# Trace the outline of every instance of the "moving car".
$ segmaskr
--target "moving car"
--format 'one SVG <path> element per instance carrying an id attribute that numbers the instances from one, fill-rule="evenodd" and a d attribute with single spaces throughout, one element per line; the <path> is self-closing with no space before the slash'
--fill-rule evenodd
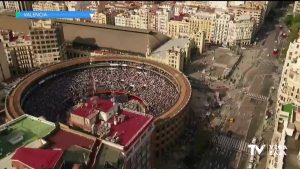
<path id="1" fill-rule="evenodd" d="M 273 56 L 276 56 L 278 53 L 278 49 L 276 48 L 274 48 L 272 54 L 273 52 Z"/>
<path id="2" fill-rule="evenodd" d="M 288 36 L 287 35 L 286 33 L 282 33 L 282 37 L 284 38 Z"/>

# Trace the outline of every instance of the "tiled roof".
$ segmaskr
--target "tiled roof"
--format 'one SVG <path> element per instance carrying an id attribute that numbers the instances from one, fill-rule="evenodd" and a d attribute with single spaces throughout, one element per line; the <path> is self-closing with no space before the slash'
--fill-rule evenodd
<path id="1" fill-rule="evenodd" d="M 62 150 L 58 150 L 40 149 L 35 149 L 20 147 L 22 148 L 17 149 L 16 153 L 13 155 L 11 159 L 17 161 L 18 161 L 32 168 L 38 169 L 42 168 L 49 169 L 54 169 L 62 156 L 63 152 Z"/>

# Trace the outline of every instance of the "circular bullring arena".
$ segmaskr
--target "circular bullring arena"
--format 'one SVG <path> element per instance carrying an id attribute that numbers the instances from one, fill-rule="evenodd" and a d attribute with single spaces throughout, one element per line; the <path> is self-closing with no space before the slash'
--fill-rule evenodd
<path id="1" fill-rule="evenodd" d="M 120 56 L 101 56 L 103 57 L 83 58 L 73 59 L 49 66 L 31 73 L 22 79 L 11 91 L 7 97 L 6 102 L 6 111 L 8 118 L 12 119 L 26 113 L 38 117 L 42 116 L 50 121 L 67 123 L 69 117 L 68 110 L 84 98 L 92 95 L 101 94 L 115 95 L 126 94 L 131 97 L 136 98 L 145 106 L 145 113 L 150 114 L 155 118 L 155 131 L 152 136 L 153 152 L 158 156 L 168 147 L 172 145 L 183 129 L 189 109 L 189 104 L 191 97 L 191 86 L 185 75 L 173 68 L 163 64 L 140 57 Z"/>

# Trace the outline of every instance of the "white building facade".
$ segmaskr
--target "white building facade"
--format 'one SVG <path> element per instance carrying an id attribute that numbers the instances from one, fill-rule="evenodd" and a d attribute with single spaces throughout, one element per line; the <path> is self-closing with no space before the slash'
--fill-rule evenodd
<path id="1" fill-rule="evenodd" d="M 229 22 L 231 19 L 231 15 L 224 13 L 220 13 L 222 14 L 217 14 L 216 17 L 214 32 L 214 42 L 217 44 L 225 44 L 226 46 L 227 35 L 228 37 L 229 26 Z"/>
<path id="2" fill-rule="evenodd" d="M 231 20 L 229 23 L 228 31 L 228 35 L 226 43 L 226 45 L 232 46 L 237 45 L 249 45 L 251 42 L 253 34 L 254 24 L 255 26 L 255 21 L 247 15 L 243 15 L 241 16 L 236 18 L 236 20 Z"/>

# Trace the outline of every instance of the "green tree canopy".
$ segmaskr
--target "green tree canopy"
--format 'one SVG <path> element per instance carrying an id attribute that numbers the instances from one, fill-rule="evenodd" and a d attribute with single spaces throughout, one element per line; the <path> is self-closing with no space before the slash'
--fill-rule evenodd
<path id="1" fill-rule="evenodd" d="M 300 14 L 296 14 L 293 18 L 292 20 L 292 24 L 300 23 Z"/>
<path id="2" fill-rule="evenodd" d="M 289 35 L 289 39 L 291 43 L 292 42 L 298 37 L 298 34 L 300 26 L 300 22 L 296 23 L 293 23 L 291 26 L 291 31 Z"/>
<path id="3" fill-rule="evenodd" d="M 291 26 L 293 18 L 293 15 L 288 15 L 284 18 L 284 22 L 287 26 Z"/>

